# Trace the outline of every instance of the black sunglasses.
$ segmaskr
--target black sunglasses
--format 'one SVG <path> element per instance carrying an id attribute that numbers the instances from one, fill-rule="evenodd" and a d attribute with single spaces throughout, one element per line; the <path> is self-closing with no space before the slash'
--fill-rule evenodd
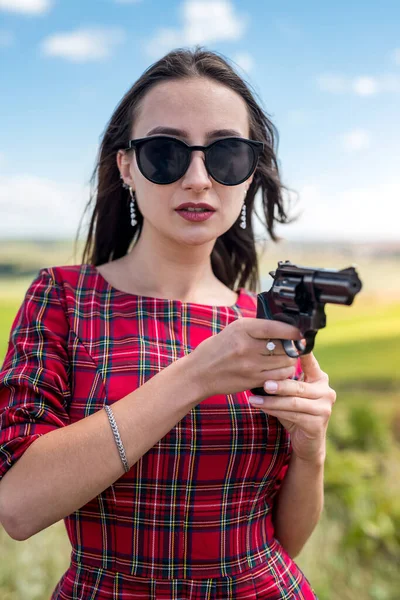
<path id="1" fill-rule="evenodd" d="M 236 137 L 230 137 L 217 140 L 206 146 L 190 146 L 181 140 L 168 136 L 161 135 L 131 140 L 126 151 L 135 148 L 138 167 L 141 173 L 150 181 L 157 184 L 170 184 L 181 178 L 188 169 L 193 151 L 202 151 L 205 155 L 205 165 L 208 173 L 216 182 L 229 186 L 237 185 L 248 179 L 255 169 L 264 146 L 262 142 Z"/>

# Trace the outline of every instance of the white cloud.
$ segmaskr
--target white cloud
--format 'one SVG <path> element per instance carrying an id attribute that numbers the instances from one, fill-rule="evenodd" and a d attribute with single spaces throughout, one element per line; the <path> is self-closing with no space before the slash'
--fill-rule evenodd
<path id="1" fill-rule="evenodd" d="M 230 0 L 186 0 L 182 6 L 182 25 L 180 29 L 162 28 L 157 31 L 154 37 L 147 43 L 146 48 L 149 55 L 156 57 L 164 54 L 174 48 L 183 46 L 202 45 L 229 40 L 238 40 L 243 36 L 248 24 L 248 15 L 236 13 L 235 8 Z"/>
<path id="2" fill-rule="evenodd" d="M 377 78 L 371 77 L 358 77 L 353 80 L 352 85 L 354 92 L 358 95 L 366 96 L 370 95 L 374 95 L 378 93 L 379 89 L 379 84 Z"/>
<path id="3" fill-rule="evenodd" d="M 365 130 L 361 129 L 355 129 L 343 135 L 342 138 L 343 148 L 348 151 L 356 151 L 365 149 L 369 148 L 371 144 L 371 140 L 369 132 Z"/>
<path id="4" fill-rule="evenodd" d="M 126 34 L 122 29 L 115 27 L 89 27 L 78 29 L 73 31 L 54 34 L 45 39 L 42 43 L 41 48 L 43 55 L 48 56 L 57 56 L 75 62 L 81 62 L 101 60 L 111 56 L 114 47 L 124 42 L 126 38 Z"/>
<path id="5" fill-rule="evenodd" d="M 302 215 L 297 222 L 286 226 L 282 225 L 277 225 L 277 233 L 287 239 L 323 240 L 382 241 L 398 240 L 398 221 L 394 216 L 398 211 L 400 200 L 400 178 L 394 179 L 373 185 L 356 186 L 341 190 L 337 188 L 337 181 L 327 178 L 323 181 L 318 181 L 303 185 L 299 190 L 299 201 L 293 210 L 294 215 L 302 211 Z"/>
<path id="6" fill-rule="evenodd" d="M 248 73 L 249 72 L 253 69 L 254 65 L 254 60 L 250 53 L 246 52 L 241 52 L 233 55 L 233 59 L 239 66 L 242 70 Z"/>
<path id="7" fill-rule="evenodd" d="M 398 220 L 392 217 L 397 214 L 400 201 L 400 178 L 375 184 L 338 189 L 336 180 L 329 177 L 321 178 L 298 187 L 299 201 L 293 208 L 293 214 L 302 213 L 300 219 L 295 223 L 286 226 L 277 224 L 277 233 L 286 239 L 331 240 L 340 239 L 358 241 L 398 240 Z M 0 239 L 26 236 L 50 239 L 61 237 L 75 237 L 89 194 L 89 186 L 56 181 L 27 174 L 19 175 L 11 176 L 0 175 Z M 264 229 L 260 229 L 258 219 L 254 220 L 257 236 L 265 235 Z M 80 232 L 84 232 L 89 215 L 87 213 Z M 260 215 L 262 210 L 258 206 L 257 210 Z"/>
<path id="8" fill-rule="evenodd" d="M 367 76 L 345 77 L 341 75 L 328 74 L 324 74 L 317 77 L 317 84 L 321 90 L 336 94 L 353 93 L 359 96 L 372 96 L 383 93 L 400 92 L 400 76 L 391 73 L 378 76 Z"/>
<path id="9" fill-rule="evenodd" d="M 53 3 L 52 0 L 0 0 L 0 10 L 17 13 L 29 15 L 34 15 L 43 14 L 49 11 Z"/>
<path id="10" fill-rule="evenodd" d="M 11 238 L 17 236 L 40 236 L 48 238 L 67 236 L 75 236 L 84 207 L 89 197 L 89 190 L 82 185 L 66 183 L 62 184 L 56 181 L 27 174 L 19 175 L 7 176 L 0 175 L 0 238 Z"/>
<path id="11" fill-rule="evenodd" d="M 0 48 L 3 47 L 3 48 L 12 46 L 14 44 L 15 38 L 14 34 L 12 32 L 4 30 L 0 30 Z"/>

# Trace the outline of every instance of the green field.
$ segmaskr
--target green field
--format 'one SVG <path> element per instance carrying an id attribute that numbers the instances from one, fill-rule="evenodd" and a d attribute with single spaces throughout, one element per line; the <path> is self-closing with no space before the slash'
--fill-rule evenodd
<path id="1" fill-rule="evenodd" d="M 365 289 L 352 307 L 329 306 L 327 310 L 328 324 L 316 337 L 315 354 L 323 370 L 329 374 L 330 384 L 338 393 L 329 427 L 325 482 L 325 507 L 323 515 L 311 538 L 296 561 L 306 574 L 321 600 L 398 600 L 400 596 L 400 297 L 399 290 L 391 288 L 391 294 L 385 295 L 375 284 L 383 273 L 388 273 L 388 266 L 376 264 L 372 269 L 369 263 L 361 267 L 365 275 Z M 0 600 L 46 600 L 68 565 L 70 548 L 62 521 L 24 542 L 12 541 L 0 527 Z M 0 295 L 0 355 L 4 356 L 10 326 L 26 287 L 26 279 L 22 284 L 8 282 L 6 292 Z M 316 265 L 315 259 L 307 263 Z"/>

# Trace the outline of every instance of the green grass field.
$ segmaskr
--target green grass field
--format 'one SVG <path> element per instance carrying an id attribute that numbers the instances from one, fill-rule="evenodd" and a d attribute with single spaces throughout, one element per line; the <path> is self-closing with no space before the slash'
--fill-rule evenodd
<path id="1" fill-rule="evenodd" d="M 400 595 L 400 295 L 396 293 L 388 300 L 371 292 L 356 301 L 352 307 L 329 306 L 327 310 L 328 324 L 316 337 L 315 354 L 323 370 L 329 374 L 331 385 L 338 393 L 329 427 L 328 451 L 325 476 L 326 488 L 325 510 L 318 526 L 296 561 L 306 574 L 321 600 L 397 600 Z M 0 527 L 0 600 L 46 600 L 69 563 L 70 547 L 62 521 L 24 542 L 12 541 Z M 10 326 L 23 295 L 24 285 L 17 286 L 13 295 L 11 282 L 5 294 L 0 296 L 0 357 L 4 356 Z M 366 289 L 374 291 L 369 279 Z"/>

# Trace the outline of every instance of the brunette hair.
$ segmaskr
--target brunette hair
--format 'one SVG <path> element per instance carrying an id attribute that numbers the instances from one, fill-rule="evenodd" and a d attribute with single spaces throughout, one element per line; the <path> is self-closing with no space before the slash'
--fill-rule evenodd
<path id="1" fill-rule="evenodd" d="M 275 127 L 255 99 L 255 94 L 223 56 L 200 47 L 193 49 L 175 49 L 150 66 L 126 93 L 116 108 L 107 125 L 102 138 L 95 167 L 91 179 L 91 193 L 84 214 L 94 205 L 81 261 L 96 266 L 126 255 L 131 245 L 140 237 L 144 217 L 136 205 L 137 226 L 131 227 L 129 208 L 130 198 L 129 191 L 123 188 L 116 159 L 117 151 L 128 146 L 132 126 L 144 97 L 151 88 L 164 81 L 200 77 L 206 77 L 226 86 L 233 90 L 243 98 L 248 108 L 250 132 L 250 138 L 264 142 L 264 148 L 246 197 L 246 230 L 240 227 L 240 218 L 235 222 L 232 227 L 217 239 L 211 254 L 212 269 L 216 277 L 232 290 L 242 287 L 258 292 L 260 284 L 256 242 L 252 225 L 253 211 L 266 228 L 271 239 L 276 242 L 280 239 L 274 232 L 274 222 L 287 223 L 291 222 L 285 209 L 281 190 L 288 189 L 281 183 L 275 148 L 278 143 L 278 133 Z M 254 209 L 255 196 L 260 189 L 264 222 Z"/>

